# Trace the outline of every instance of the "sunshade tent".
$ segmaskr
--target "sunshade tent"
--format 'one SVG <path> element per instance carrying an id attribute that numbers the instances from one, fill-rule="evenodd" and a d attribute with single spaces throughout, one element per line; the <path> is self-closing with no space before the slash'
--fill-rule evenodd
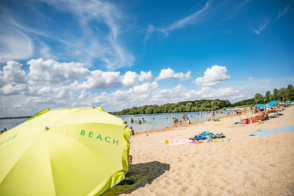
<path id="1" fill-rule="evenodd" d="M 268 107 L 272 106 L 278 103 L 278 101 L 276 100 L 274 100 L 269 102 L 265 105 Z"/>
<path id="2" fill-rule="evenodd" d="M 262 108 L 267 107 L 263 104 L 257 104 L 254 106 Z"/>
<path id="3" fill-rule="evenodd" d="M 19 195 L 26 196 L 64 196 L 82 196 L 99 195 L 125 178 L 124 172 L 128 170 L 129 160 L 128 156 L 129 152 L 129 140 L 131 133 L 127 128 L 123 120 L 107 113 L 100 108 L 92 108 L 76 108 L 68 109 L 44 110 L 27 121 L 1 135 L 0 136 L 0 195 L 11 196 Z"/>

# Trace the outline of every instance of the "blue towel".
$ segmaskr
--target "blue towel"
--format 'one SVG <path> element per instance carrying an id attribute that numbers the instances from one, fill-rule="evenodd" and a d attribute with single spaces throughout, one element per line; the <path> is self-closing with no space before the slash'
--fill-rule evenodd
<path id="1" fill-rule="evenodd" d="M 290 127 L 288 126 L 284 126 L 279 128 L 266 130 L 251 132 L 249 135 L 249 136 L 262 135 L 272 134 L 282 132 L 294 131 L 294 126 Z"/>

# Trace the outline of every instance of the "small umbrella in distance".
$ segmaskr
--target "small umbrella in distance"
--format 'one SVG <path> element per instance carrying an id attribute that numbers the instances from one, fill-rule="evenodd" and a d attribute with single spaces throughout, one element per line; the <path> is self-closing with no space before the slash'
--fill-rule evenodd
<path id="1" fill-rule="evenodd" d="M 34 196 L 64 196 L 82 196 L 99 195 L 118 183 L 125 178 L 125 172 L 128 171 L 129 160 L 128 156 L 129 152 L 129 140 L 131 133 L 127 128 L 123 120 L 107 113 L 100 108 L 87 107 L 89 108 L 76 108 L 66 109 L 44 110 L 18 126 L 0 135 L 0 194 L 7 196 L 11 195 Z"/>

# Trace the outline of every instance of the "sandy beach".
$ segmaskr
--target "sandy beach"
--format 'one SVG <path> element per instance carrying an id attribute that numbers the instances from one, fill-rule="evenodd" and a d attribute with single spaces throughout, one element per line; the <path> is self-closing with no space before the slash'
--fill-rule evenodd
<path id="1" fill-rule="evenodd" d="M 141 133 L 131 137 L 131 146 L 130 153 L 133 157 L 133 163 L 129 175 L 135 180 L 135 184 L 131 185 L 117 186 L 108 191 L 103 195 L 294 195 L 294 131 L 258 136 L 248 136 L 248 134 L 254 131 L 277 128 L 284 126 L 294 126 L 294 107 L 290 107 L 285 109 L 282 116 L 262 122 L 257 122 L 253 124 L 241 125 L 231 125 L 238 120 L 255 115 L 250 114 L 221 118 L 219 122 L 203 122 Z M 199 144 L 189 144 L 173 145 L 163 144 L 163 140 L 186 139 L 204 131 L 208 131 L 214 133 L 222 132 L 231 141 L 205 143 Z"/>

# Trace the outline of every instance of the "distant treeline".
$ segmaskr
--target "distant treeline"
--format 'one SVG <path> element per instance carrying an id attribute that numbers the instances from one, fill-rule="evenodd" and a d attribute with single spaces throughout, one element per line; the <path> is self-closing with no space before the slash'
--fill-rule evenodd
<path id="1" fill-rule="evenodd" d="M 119 112 L 113 112 L 114 115 L 118 115 L 137 114 L 143 114 L 164 113 L 170 113 L 185 112 L 204 111 L 208 111 L 217 110 L 226 107 L 230 106 L 231 104 L 229 100 L 221 100 L 217 99 L 213 100 L 206 100 L 202 99 L 204 100 L 185 101 L 176 103 L 168 103 L 160 106 L 156 105 L 147 105 L 140 107 L 134 107 L 130 109 L 125 109 Z"/>
<path id="2" fill-rule="evenodd" d="M 115 115 L 141 114 L 165 113 L 189 112 L 202 111 L 211 111 L 221 109 L 226 109 L 226 107 L 233 107 L 246 105 L 253 106 L 258 103 L 266 103 L 272 100 L 286 101 L 290 101 L 294 100 L 294 90 L 293 86 L 289 84 L 287 88 L 275 89 L 272 95 L 270 91 L 266 92 L 265 96 L 261 95 L 262 94 L 256 93 L 254 98 L 244 100 L 231 104 L 229 100 L 221 100 L 217 99 L 213 100 L 207 100 L 201 99 L 203 100 L 186 101 L 175 103 L 167 103 L 161 106 L 155 105 L 147 105 L 140 107 L 136 107 L 125 109 L 121 111 L 112 113 Z"/>

